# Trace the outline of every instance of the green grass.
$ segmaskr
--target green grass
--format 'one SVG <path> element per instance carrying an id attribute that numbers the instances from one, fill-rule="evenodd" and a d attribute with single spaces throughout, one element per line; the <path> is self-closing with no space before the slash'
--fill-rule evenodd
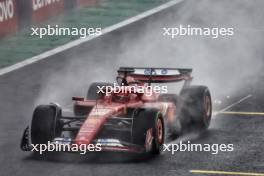
<path id="1" fill-rule="evenodd" d="M 53 18 L 40 25 L 41 26 L 53 25 L 57 24 L 61 27 L 75 27 L 79 28 L 84 27 L 99 27 L 104 28 L 129 18 L 150 9 L 170 0 L 126 0 L 128 1 L 120 0 L 99 0 L 98 3 L 92 6 L 83 7 L 78 9 L 74 9 L 70 11 Z M 30 28 L 18 32 L 10 36 L 0 40 L 0 68 L 5 67 L 34 56 L 51 49 L 69 42 L 78 38 L 78 36 L 46 36 L 40 40 L 38 36 L 30 36 L 31 32 Z"/>

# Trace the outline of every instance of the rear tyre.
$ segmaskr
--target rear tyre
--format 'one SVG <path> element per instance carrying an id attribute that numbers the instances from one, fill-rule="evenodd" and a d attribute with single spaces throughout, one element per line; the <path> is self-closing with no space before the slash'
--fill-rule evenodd
<path id="1" fill-rule="evenodd" d="M 34 111 L 31 126 L 31 140 L 32 144 L 47 144 L 48 141 L 52 141 L 55 137 L 59 135 L 59 125 L 59 118 L 61 115 L 61 109 L 58 107 L 51 105 L 39 105 Z"/>
<path id="2" fill-rule="evenodd" d="M 97 87 L 113 86 L 111 87 L 115 86 L 111 83 L 97 82 L 95 82 L 91 84 L 87 92 L 86 98 L 90 100 L 96 100 L 101 98 L 103 94 L 101 93 L 97 93 L 101 90 Z"/>
<path id="3" fill-rule="evenodd" d="M 181 94 L 181 98 L 183 102 L 183 105 L 181 109 L 182 116 L 189 118 L 191 122 L 192 122 L 196 125 L 202 129 L 206 129 L 209 127 L 211 119 L 212 111 L 212 104 L 211 97 L 209 89 L 205 86 L 192 86 L 190 87 L 182 90 Z"/>

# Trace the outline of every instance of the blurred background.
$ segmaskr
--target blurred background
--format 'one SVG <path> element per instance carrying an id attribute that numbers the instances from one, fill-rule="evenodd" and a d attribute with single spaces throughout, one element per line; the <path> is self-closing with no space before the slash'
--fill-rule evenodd
<path id="1" fill-rule="evenodd" d="M 99 27 L 103 28 L 112 25 L 150 9 L 168 1 L 169 0 L 134 0 L 130 1 L 116 0 L 0 0 L 0 68 L 8 66 L 28 58 L 32 57 L 50 49 L 69 42 L 78 38 L 78 36 L 47 36 L 41 40 L 36 36 L 31 36 L 32 30 L 29 29 L 32 27 L 44 27 L 48 25 L 54 26 L 59 24 L 59 27 L 69 27 L 82 28 L 80 27 L 93 28 Z"/>

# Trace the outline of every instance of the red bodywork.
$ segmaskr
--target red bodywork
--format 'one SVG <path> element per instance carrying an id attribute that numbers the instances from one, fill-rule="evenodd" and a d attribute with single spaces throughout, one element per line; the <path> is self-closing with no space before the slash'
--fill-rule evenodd
<path id="1" fill-rule="evenodd" d="M 149 107 L 158 109 L 163 113 L 163 117 L 167 118 L 168 121 L 173 120 L 176 111 L 176 107 L 173 103 L 167 102 L 158 102 L 157 99 L 159 95 L 153 93 L 154 94 L 148 97 L 143 95 L 141 100 L 136 98 L 132 96 L 127 102 L 123 103 L 118 103 L 111 100 L 112 95 L 105 97 L 101 100 L 93 101 L 89 100 L 77 101 L 75 102 L 77 106 L 85 106 L 89 107 L 93 106 L 93 108 L 82 125 L 74 141 L 78 144 L 90 144 L 94 140 L 108 118 L 114 118 L 122 114 L 126 114 L 127 108 L 147 108 Z M 128 148 L 112 147 L 110 148 L 108 147 L 103 150 L 120 150 L 129 151 L 135 149 Z"/>
<path id="2" fill-rule="evenodd" d="M 192 79 L 191 75 L 192 69 L 160 68 L 120 67 L 118 71 L 117 81 L 119 88 L 121 87 L 128 91 L 114 91 L 118 88 L 114 85 L 109 83 L 93 83 L 90 87 L 87 94 L 87 98 L 73 97 L 74 104 L 73 115 L 62 115 L 62 108 L 58 105 L 53 103 L 49 105 L 38 106 L 34 112 L 33 118 L 39 119 L 41 116 L 35 114 L 35 111 L 52 110 L 56 111 L 55 116 L 49 119 L 56 120 L 55 126 L 51 127 L 56 129 L 52 137 L 54 142 L 58 142 L 82 145 L 97 144 L 101 145 L 103 151 L 114 151 L 143 152 L 150 151 L 154 137 L 160 140 L 159 144 L 162 144 L 164 140 L 164 128 L 177 130 L 175 122 L 178 120 L 176 114 L 177 108 L 177 95 L 162 91 L 158 93 L 154 87 L 150 87 L 151 83 L 163 83 L 184 81 L 183 89 L 188 87 Z M 32 146 L 30 141 L 29 126 L 24 131 L 21 143 L 21 149 L 25 151 L 30 151 Z M 108 91 L 100 88 L 107 86 L 112 91 Z M 41 135 L 46 136 L 42 131 L 38 131 Z M 48 132 L 51 126 L 46 125 Z M 153 132 L 160 128 L 161 132 Z M 34 124 L 39 126 L 39 123 Z"/>
<path id="3" fill-rule="evenodd" d="M 75 102 L 75 106 L 82 106 L 93 107 L 93 108 L 82 125 L 74 141 L 78 144 L 90 144 L 95 139 L 108 118 L 114 118 L 121 115 L 121 116 L 126 114 L 128 108 L 153 108 L 157 109 L 161 112 L 164 119 L 169 123 L 173 121 L 175 117 L 176 109 L 176 105 L 171 102 L 162 102 L 158 100 L 159 94 L 152 92 L 150 96 L 143 93 L 132 93 L 125 95 L 129 98 L 123 102 L 118 102 L 114 101 L 114 97 L 121 94 L 115 94 L 105 95 L 100 99 L 95 101 L 93 100 L 86 100 L 82 99 L 74 98 Z M 151 82 L 157 82 L 161 83 L 166 82 L 175 82 L 184 80 L 187 81 L 191 81 L 192 77 L 188 74 L 182 74 L 178 75 L 157 75 L 151 76 Z M 141 81 L 141 85 L 147 86 L 147 82 L 150 80 L 149 76 L 137 74 L 128 74 L 131 76 L 137 81 Z M 114 147 L 114 150 L 123 150 L 128 151 L 133 150 L 126 147 L 122 148 L 118 147 Z M 109 147 L 104 150 L 113 150 L 113 147 Z"/>

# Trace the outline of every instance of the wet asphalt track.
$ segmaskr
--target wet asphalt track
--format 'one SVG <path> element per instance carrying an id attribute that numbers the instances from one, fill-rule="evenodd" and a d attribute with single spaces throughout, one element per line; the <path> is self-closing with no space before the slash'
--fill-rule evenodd
<path id="1" fill-rule="evenodd" d="M 42 99 L 48 101 L 53 90 L 49 89 L 43 93 L 43 89 L 47 90 L 46 85 L 47 83 L 51 84 L 51 88 L 58 87 L 60 91 L 56 90 L 57 95 L 65 96 L 59 100 L 65 105 L 69 103 L 70 96 L 74 94 L 82 94 L 90 82 L 93 75 L 89 74 L 83 76 L 83 73 L 88 72 L 95 68 L 94 63 L 100 66 L 99 71 L 106 70 L 112 75 L 116 65 L 109 69 L 109 67 L 122 49 L 119 45 L 123 36 L 128 35 L 134 37 L 145 25 L 132 25 L 127 29 L 121 30 L 107 35 L 68 53 L 60 54 L 53 58 L 45 60 L 0 77 L 0 123 L 0 147 L 1 151 L 0 164 L 0 175 L 7 176 L 11 175 L 16 176 L 24 175 L 31 176 L 35 175 L 50 176 L 67 176 L 92 175 L 96 176 L 103 175 L 130 175 L 174 175 L 180 176 L 199 175 L 189 173 L 189 170 L 195 169 L 202 170 L 214 170 L 248 172 L 264 172 L 263 136 L 264 130 L 264 116 L 246 115 L 218 115 L 213 117 L 210 129 L 206 132 L 200 135 L 188 135 L 183 138 L 190 139 L 196 143 L 217 143 L 222 144 L 233 143 L 235 151 L 227 153 L 222 152 L 217 155 L 201 152 L 179 152 L 174 155 L 166 152 L 160 156 L 152 158 L 147 156 L 142 157 L 120 154 L 111 154 L 107 153 L 96 155 L 92 154 L 87 156 L 83 156 L 68 154 L 37 157 L 25 152 L 20 151 L 19 146 L 20 140 L 24 127 L 30 122 L 32 110 L 36 103 L 36 99 L 41 95 Z M 228 110 L 237 111 L 264 112 L 264 107 L 262 78 L 259 78 L 259 84 L 253 84 L 251 88 L 241 91 L 236 95 L 225 101 L 221 108 L 223 108 L 250 94 L 253 96 Z M 158 20 L 161 18 L 172 18 L 165 13 L 157 18 L 150 18 L 149 21 Z M 75 61 L 69 69 L 64 67 L 75 57 Z M 74 80 L 69 81 L 67 76 L 74 75 Z M 177 13 L 178 7 L 171 9 L 172 12 Z M 50 81 L 51 76 L 57 78 Z M 61 70 L 66 72 L 57 72 Z M 82 75 L 82 79 L 78 78 Z M 46 98 L 43 94 L 47 94 Z"/>

